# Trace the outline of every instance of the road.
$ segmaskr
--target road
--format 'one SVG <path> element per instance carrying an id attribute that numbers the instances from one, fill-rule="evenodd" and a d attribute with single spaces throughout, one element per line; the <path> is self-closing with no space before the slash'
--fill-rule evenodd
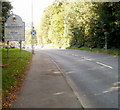
<path id="1" fill-rule="evenodd" d="M 97 53 L 84 51 L 77 50 L 63 49 L 42 49 L 36 51 L 49 55 L 56 63 L 64 73 L 70 80 L 71 81 L 71 85 L 74 86 L 75 92 L 84 108 L 118 108 L 118 84 L 120 84 L 120 83 L 118 80 L 118 57 L 114 55 L 110 55 Z"/>

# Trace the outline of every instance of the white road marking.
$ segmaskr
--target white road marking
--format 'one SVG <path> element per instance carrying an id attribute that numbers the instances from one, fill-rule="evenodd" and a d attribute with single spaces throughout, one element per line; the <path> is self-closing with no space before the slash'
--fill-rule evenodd
<path id="1" fill-rule="evenodd" d="M 95 62 L 100 65 L 108 68 L 113 69 L 113 67 L 100 62 Z M 83 57 L 81 57 L 81 58 L 86 60 L 87 61 L 91 61 L 94 60 L 89 58 Z M 70 54 L 74 56 L 78 56 L 80 55 Z"/>
<path id="2" fill-rule="evenodd" d="M 114 68 L 110 66 L 102 63 L 100 62 L 95 62 L 98 64 L 108 68 L 112 69 Z"/>
<path id="3" fill-rule="evenodd" d="M 91 61 L 93 60 L 89 58 L 88 58 L 84 60 Z"/>
<path id="4" fill-rule="evenodd" d="M 91 61 L 94 60 L 86 57 L 81 57 L 81 58 L 86 60 L 87 61 Z"/>
<path id="5" fill-rule="evenodd" d="M 59 92 L 57 93 L 52 94 L 54 95 L 60 95 L 65 93 L 63 92 Z"/>
<path id="6" fill-rule="evenodd" d="M 76 55 L 74 56 L 78 56 L 80 55 Z"/>

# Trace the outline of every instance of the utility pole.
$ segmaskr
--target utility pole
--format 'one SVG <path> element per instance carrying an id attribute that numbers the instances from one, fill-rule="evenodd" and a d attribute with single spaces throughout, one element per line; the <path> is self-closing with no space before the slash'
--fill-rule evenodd
<path id="1" fill-rule="evenodd" d="M 105 50 L 109 49 L 108 48 L 108 44 L 107 41 L 109 33 L 109 31 L 108 33 L 109 28 L 107 24 L 104 24 L 103 27 L 103 29 L 105 37 Z"/>
<path id="2" fill-rule="evenodd" d="M 31 2 L 31 32 L 33 28 L 33 0 Z M 34 41 L 32 33 L 31 35 L 31 42 L 32 54 L 34 54 Z"/>

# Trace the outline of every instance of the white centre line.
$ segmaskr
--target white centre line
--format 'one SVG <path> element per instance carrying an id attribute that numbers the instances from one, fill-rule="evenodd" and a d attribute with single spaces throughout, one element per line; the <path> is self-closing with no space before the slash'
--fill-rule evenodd
<path id="1" fill-rule="evenodd" d="M 112 69 L 114 68 L 110 66 L 102 63 L 100 62 L 95 62 L 98 64 L 108 68 Z"/>

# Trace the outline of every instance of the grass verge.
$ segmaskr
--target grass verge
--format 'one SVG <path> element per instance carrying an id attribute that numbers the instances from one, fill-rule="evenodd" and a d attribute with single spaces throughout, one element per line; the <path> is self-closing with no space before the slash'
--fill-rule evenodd
<path id="1" fill-rule="evenodd" d="M 17 91 L 17 88 L 20 88 L 20 84 L 22 81 L 25 75 L 26 70 L 31 60 L 32 56 L 33 55 L 29 52 L 24 50 L 22 50 L 22 55 L 20 58 L 20 50 L 18 49 L 10 49 L 10 54 L 8 58 L 7 55 L 7 49 L 2 49 L 2 89 L 3 103 L 3 107 L 8 108 L 10 107 L 10 101 L 14 99 L 15 97 L 15 93 L 13 96 L 12 94 Z"/>
<path id="2" fill-rule="evenodd" d="M 68 49 L 72 49 L 81 50 L 94 52 L 103 53 L 114 55 L 120 55 L 120 50 L 110 49 L 104 50 L 106 49 L 93 48 L 94 49 L 88 48 L 83 48 L 71 47 L 66 48 Z"/>

